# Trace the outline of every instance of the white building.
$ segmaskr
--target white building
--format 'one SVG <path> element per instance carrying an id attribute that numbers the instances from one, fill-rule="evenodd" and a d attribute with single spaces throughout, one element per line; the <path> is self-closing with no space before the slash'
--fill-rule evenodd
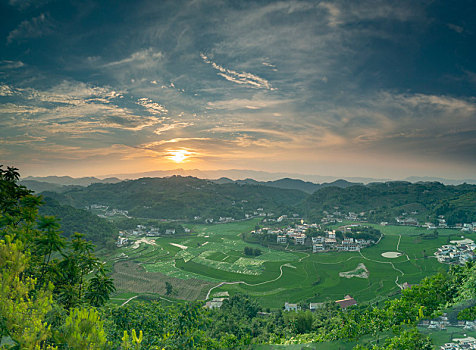
<path id="1" fill-rule="evenodd" d="M 285 302 L 285 307 L 284 305 L 285 311 L 297 311 L 301 309 L 298 305 L 299 304 Z"/>
<path id="2" fill-rule="evenodd" d="M 299 235 L 295 235 L 294 237 L 296 245 L 297 244 L 299 244 L 304 245 L 305 243 L 306 236 L 305 234 L 301 234 Z"/>

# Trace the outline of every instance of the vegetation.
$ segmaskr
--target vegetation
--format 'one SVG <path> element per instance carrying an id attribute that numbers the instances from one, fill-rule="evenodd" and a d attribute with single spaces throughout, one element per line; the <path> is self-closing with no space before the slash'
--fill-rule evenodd
<path id="1" fill-rule="evenodd" d="M 345 188 L 333 187 L 322 188 L 308 197 L 300 207 L 307 217 L 318 219 L 323 216 L 322 211 L 334 212 L 336 208 L 343 213 L 352 212 L 366 212 L 366 217 L 372 222 L 389 221 L 405 212 L 414 215 L 418 219 L 427 221 L 429 216 L 435 222 L 438 215 L 444 215 L 449 225 L 465 222 L 471 222 L 476 220 L 476 186 L 464 184 L 456 186 L 446 186 L 437 182 L 416 183 L 402 182 L 389 182 L 385 183 L 373 183 L 366 185 L 356 185 Z"/>
<path id="2" fill-rule="evenodd" d="M 344 342 L 359 342 L 354 349 L 432 349 L 430 339 L 419 332 L 416 326 L 422 319 L 436 317 L 449 307 L 476 299 L 476 264 L 449 267 L 440 265 L 433 259 L 422 259 L 422 251 L 434 249 L 447 241 L 455 231 L 445 230 L 429 238 L 421 228 L 383 227 L 379 229 L 372 225 L 353 228 L 342 235 L 368 239 L 381 238 L 379 244 L 357 253 L 332 253 L 312 254 L 265 248 L 260 244 L 242 242 L 240 233 L 248 232 L 258 224 L 258 219 L 221 225 L 193 225 L 191 234 L 180 237 L 163 237 L 139 244 L 101 253 L 107 261 L 105 265 L 95 256 L 93 244 L 77 231 L 64 236 L 57 218 L 39 210 L 43 200 L 18 184 L 19 175 L 16 168 L 0 169 L 0 349 L 246 349 L 258 344 L 290 344 Z M 178 297 L 185 285 L 195 283 L 200 289 L 190 300 L 216 291 L 219 280 L 233 281 L 237 283 L 219 287 L 231 294 L 218 309 L 207 310 L 199 301 L 177 302 L 173 300 L 131 301 L 132 294 L 125 305 L 119 306 L 108 302 L 116 286 L 104 267 L 111 266 L 119 277 L 118 269 L 127 264 L 142 271 L 142 275 L 153 274 L 160 283 L 160 293 L 172 299 Z M 324 302 L 316 311 L 282 312 L 283 300 L 305 304 L 312 302 Z M 333 302 L 351 288 L 360 305 L 344 311 Z M 352 272 L 362 264 L 371 274 L 366 277 L 341 278 L 338 272 Z M 398 293 L 397 278 L 406 279 L 415 285 Z M 389 262 L 380 255 L 388 251 L 399 251 L 403 254 Z M 459 319 L 474 317 L 474 306 L 460 311 Z M 124 280 L 148 280 L 141 275 L 132 276 L 125 273 Z M 275 197 L 266 203 L 279 206 L 279 200 Z M 369 340 L 382 339 L 371 344 Z"/>
<path id="3" fill-rule="evenodd" d="M 0 295 L 0 344 L 5 337 L 7 345 L 2 348 L 37 349 L 54 349 L 58 347 L 72 349 L 106 349 L 106 339 L 102 329 L 102 323 L 94 310 L 86 311 L 91 307 L 103 305 L 109 298 L 109 294 L 114 291 L 114 286 L 110 278 L 106 275 L 101 263 L 92 253 L 93 245 L 83 239 L 81 234 L 75 233 L 69 242 L 61 234 L 60 227 L 55 217 L 38 215 L 38 207 L 43 201 L 24 187 L 17 184 L 19 176 L 16 168 L 8 167 L 5 171 L 0 165 L 0 278 L 1 282 Z M 84 339 L 82 344 L 78 339 Z"/>
<path id="4" fill-rule="evenodd" d="M 304 192 L 260 186 L 248 185 L 241 185 L 233 183 L 220 185 L 212 182 L 191 177 L 172 176 L 168 178 L 144 178 L 136 180 L 125 181 L 115 184 L 93 184 L 85 188 L 76 188 L 60 193 L 48 192 L 48 196 L 55 198 L 61 203 L 70 205 L 79 208 L 92 204 L 98 204 L 110 206 L 117 209 L 128 210 L 130 215 L 143 218 L 192 219 L 199 216 L 203 221 L 207 218 L 232 217 L 236 219 L 245 218 L 245 213 L 252 213 L 259 208 L 278 213 L 292 213 L 293 204 L 301 201 L 307 196 Z"/>
<path id="5" fill-rule="evenodd" d="M 89 211 L 75 208 L 69 205 L 62 205 L 57 201 L 49 197 L 45 197 L 43 205 L 40 207 L 39 212 L 42 215 L 54 216 L 59 219 L 64 236 L 70 237 L 76 232 L 81 232 L 85 234 L 85 238 L 93 242 L 97 245 L 103 246 L 112 247 L 117 237 L 117 229 L 114 224 L 107 220 L 90 213 Z"/>
<path id="6" fill-rule="evenodd" d="M 262 254 L 262 252 L 261 250 L 257 248 L 245 247 L 244 250 L 244 254 L 247 256 L 258 256 Z"/>

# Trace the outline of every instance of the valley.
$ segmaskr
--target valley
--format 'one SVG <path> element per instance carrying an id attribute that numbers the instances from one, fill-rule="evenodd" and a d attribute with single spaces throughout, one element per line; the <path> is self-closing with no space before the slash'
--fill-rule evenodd
<path id="1" fill-rule="evenodd" d="M 465 233 L 452 229 L 439 230 L 438 238 L 428 240 L 420 237 L 429 231 L 421 227 L 387 226 L 373 225 L 384 234 L 378 244 L 355 252 L 334 252 L 314 253 L 293 245 L 265 247 L 261 245 L 244 242 L 240 234 L 253 230 L 263 220 L 258 218 L 242 222 L 204 225 L 186 225 L 191 233 L 173 236 L 147 237 L 147 241 L 131 236 L 129 245 L 101 255 L 111 268 L 119 292 L 155 293 L 165 296 L 165 281 L 171 283 L 176 292 L 168 297 L 175 299 L 200 300 L 225 292 L 229 294 L 244 293 L 254 297 L 264 308 L 277 309 L 282 308 L 285 302 L 303 303 L 335 301 L 350 293 L 359 303 L 375 303 L 398 294 L 404 283 L 416 284 L 424 277 L 445 269 L 449 266 L 439 263 L 434 254 L 438 248 L 452 240 L 465 237 L 474 239 L 475 233 Z M 256 257 L 245 256 L 243 252 L 245 247 L 260 249 L 263 253 Z M 363 265 L 369 272 L 364 276 L 348 273 Z M 390 252 L 398 252 L 400 256 L 387 258 L 381 255 Z M 133 242 L 141 242 L 137 248 Z M 212 293 L 207 292 L 213 287 Z"/>

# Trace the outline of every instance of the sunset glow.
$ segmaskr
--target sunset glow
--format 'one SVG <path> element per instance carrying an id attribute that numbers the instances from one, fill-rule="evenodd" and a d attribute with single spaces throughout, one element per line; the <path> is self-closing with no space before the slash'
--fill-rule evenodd
<path id="1" fill-rule="evenodd" d="M 169 155 L 170 154 L 167 158 L 177 163 L 181 163 L 187 160 L 189 157 L 191 153 L 191 152 L 184 150 L 173 150 L 169 151 Z"/>
<path id="2" fill-rule="evenodd" d="M 175 169 L 222 170 L 237 169 L 290 174 L 294 177 L 308 175 L 402 180 L 414 176 L 437 178 L 472 179 L 476 173 L 476 46 L 476 25 L 473 2 L 364 0 L 346 1 L 279 0 L 234 2 L 196 0 L 174 1 L 91 1 L 91 5 L 78 12 L 74 1 L 29 1 L 8 0 L 2 6 L 0 53 L 0 163 L 21 168 L 23 176 L 36 175 L 104 176 Z"/>

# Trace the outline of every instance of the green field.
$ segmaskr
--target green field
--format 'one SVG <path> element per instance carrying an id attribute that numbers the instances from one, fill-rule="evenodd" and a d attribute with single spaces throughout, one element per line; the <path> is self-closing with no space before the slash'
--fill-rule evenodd
<path id="1" fill-rule="evenodd" d="M 340 299 L 348 293 L 359 302 L 378 302 L 398 293 L 400 283 L 416 284 L 425 276 L 447 269 L 447 265 L 439 264 L 433 254 L 438 247 L 462 236 L 472 238 L 473 234 L 464 234 L 455 230 L 440 230 L 437 239 L 420 239 L 419 234 L 429 232 L 422 228 L 394 226 L 375 226 L 385 234 L 378 244 L 358 252 L 331 252 L 325 253 L 297 252 L 290 250 L 279 250 L 243 242 L 239 234 L 255 229 L 258 219 L 253 220 L 224 224 L 191 226 L 192 234 L 178 236 L 147 238 L 151 244 L 142 243 L 135 250 L 131 246 L 120 248 L 106 257 L 108 265 L 113 267 L 116 284 L 119 292 L 165 294 L 165 281 L 172 284 L 174 291 L 169 297 L 188 300 L 204 299 L 210 289 L 223 282 L 230 282 L 214 289 L 210 294 L 226 291 L 230 294 L 241 292 L 253 296 L 266 308 L 281 308 L 285 302 L 320 302 Z M 361 263 L 369 272 L 368 278 L 356 277 L 345 278 L 338 275 L 342 272 L 352 273 Z M 243 251 L 246 246 L 261 249 L 262 255 L 255 257 L 244 256 Z M 403 254 L 396 258 L 386 258 L 381 255 L 386 252 L 398 252 Z"/>

